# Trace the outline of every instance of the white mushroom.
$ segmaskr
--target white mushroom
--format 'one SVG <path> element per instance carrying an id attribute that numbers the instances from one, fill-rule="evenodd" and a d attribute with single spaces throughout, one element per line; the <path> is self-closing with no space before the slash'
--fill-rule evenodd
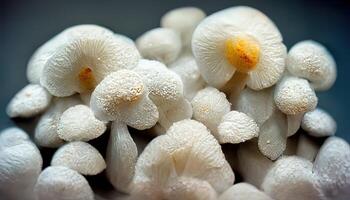
<path id="1" fill-rule="evenodd" d="M 139 190 L 143 187 L 149 187 L 153 185 L 163 191 L 169 183 L 170 179 L 182 176 L 190 178 L 196 178 L 200 180 L 206 181 L 219 193 L 227 189 L 234 181 L 234 173 L 226 160 L 219 144 L 215 138 L 210 133 L 204 125 L 194 120 L 183 120 L 172 125 L 165 135 L 159 136 L 150 142 L 138 159 L 136 166 L 135 176 L 133 180 L 133 186 Z"/>
<path id="2" fill-rule="evenodd" d="M 287 131 L 287 137 L 289 137 L 295 134 L 300 128 L 302 120 L 304 116 L 304 113 L 299 113 L 301 114 L 291 115 L 286 115 L 287 121 L 288 130 Z"/>
<path id="3" fill-rule="evenodd" d="M 227 93 L 231 93 L 232 99 L 237 98 L 240 92 L 246 84 L 250 89 L 259 90 L 270 87 L 276 83 L 281 78 L 285 68 L 286 48 L 282 42 L 282 37 L 278 29 L 269 18 L 259 11 L 253 8 L 242 6 L 228 8 L 215 13 L 206 18 L 199 24 L 194 32 L 192 40 L 192 50 L 203 77 L 209 85 L 218 88 L 223 88 Z"/>
<path id="4" fill-rule="evenodd" d="M 176 60 L 176 59 L 180 54 L 181 48 L 182 48 L 180 35 L 172 29 L 166 28 L 155 28 L 145 33 L 139 37 L 136 41 L 137 47 L 141 54 L 144 58 L 153 60 L 157 60 L 163 63 L 168 64 Z"/>
<path id="5" fill-rule="evenodd" d="M 349 198 L 350 192 L 350 147 L 348 143 L 344 140 L 340 138 L 334 136 L 327 139 L 324 143 L 319 151 L 314 163 L 313 171 L 317 175 L 318 179 L 317 181 L 319 186 L 325 195 L 329 199 L 334 199 L 344 200 Z"/>
<path id="6" fill-rule="evenodd" d="M 101 172 L 106 168 L 106 164 L 102 156 L 94 147 L 87 143 L 77 141 L 79 142 L 72 142 L 65 145 L 59 148 L 55 153 L 51 161 L 51 166 L 63 166 L 68 167 L 82 174 L 87 175 L 95 175 Z"/>
<path id="7" fill-rule="evenodd" d="M 98 137 L 104 133 L 106 129 L 105 123 L 95 118 L 93 111 L 87 106 L 83 105 L 77 105 L 67 109 L 67 110 L 63 112 L 58 123 L 57 132 L 60 138 L 66 141 L 88 141 L 94 139 Z"/>
<path id="8" fill-rule="evenodd" d="M 232 144 L 244 142 L 258 136 L 259 132 L 259 128 L 255 121 L 251 118 L 245 114 L 240 112 L 234 111 L 230 111 L 230 112 L 224 115 L 218 127 L 218 139 L 220 143 L 234 143 Z"/>
<path id="9" fill-rule="evenodd" d="M 170 66 L 170 69 L 175 72 L 181 77 L 184 86 L 184 96 L 190 101 L 191 101 L 198 91 L 204 88 L 205 84 L 205 82 L 201 76 L 200 72 L 194 59 L 193 56 L 185 56 L 180 58 L 176 61 Z"/>
<path id="10" fill-rule="evenodd" d="M 23 143 L 25 141 L 29 141 L 29 136 L 22 130 L 16 127 L 10 127 L 12 128 L 7 128 L 1 131 L 0 136 L 0 150 L 8 147 Z"/>
<path id="11" fill-rule="evenodd" d="M 180 34 L 183 46 L 186 47 L 190 47 L 193 32 L 198 24 L 204 19 L 206 15 L 201 9 L 194 7 L 183 7 L 171 10 L 162 16 L 160 25 L 165 28 L 168 28 L 172 29 L 176 31 Z"/>
<path id="12" fill-rule="evenodd" d="M 130 192 L 130 184 L 134 176 L 135 167 L 138 155 L 137 147 L 133 139 L 130 134 L 126 125 L 115 120 L 112 125 L 110 136 L 108 144 L 106 158 L 107 166 L 106 173 L 107 171 L 107 176 L 112 185 L 118 190 L 126 193 Z"/>
<path id="13" fill-rule="evenodd" d="M 47 168 L 41 173 L 35 186 L 35 193 L 38 200 L 45 200 L 49 199 L 62 200 L 72 199 L 77 200 L 93 200 L 94 196 L 93 192 L 86 179 L 81 175 L 77 172 L 73 170 L 66 167 L 60 166 L 52 166 Z"/>
<path id="14" fill-rule="evenodd" d="M 113 32 L 105 28 L 93 25 L 83 25 L 70 28 L 69 35 L 69 41 L 57 50 L 46 63 L 43 70 L 41 78 L 41 83 L 52 95 L 62 97 L 69 96 L 75 93 L 82 93 L 91 92 L 95 87 L 104 77 L 112 72 L 122 69 L 128 68 L 129 69 L 134 67 L 137 63 L 140 57 L 136 47 L 120 38 L 114 36 Z"/>
<path id="15" fill-rule="evenodd" d="M 33 191 L 34 186 L 39 175 L 41 171 L 43 161 L 39 151 L 34 144 L 27 140 L 18 141 L 10 144 L 3 140 L 9 139 L 9 137 L 1 137 L 1 144 L 7 143 L 7 147 L 0 148 L 0 193 L 2 198 L 12 200 L 23 199 L 34 200 L 35 198 Z M 21 139 L 23 135 L 16 130 L 16 132 L 11 132 L 13 133 L 12 140 L 19 139 L 17 136 L 22 135 Z"/>
<path id="16" fill-rule="evenodd" d="M 39 85 L 35 84 L 29 84 L 19 91 L 12 99 L 9 103 L 7 107 L 7 113 L 11 118 L 18 117 L 32 117 L 43 112 L 49 105 L 52 97 L 46 90 L 46 89 Z"/>
<path id="17" fill-rule="evenodd" d="M 300 157 L 304 158 L 312 162 L 313 162 L 317 154 L 320 147 L 321 146 L 309 136 L 302 134 L 299 137 L 296 151 L 296 155 Z"/>
<path id="18" fill-rule="evenodd" d="M 311 40 L 307 40 L 296 43 L 289 51 L 286 62 L 287 68 L 290 73 L 296 76 L 307 79 L 311 82 L 311 86 L 317 91 L 322 91 L 327 90 L 332 87 L 336 79 L 337 73 L 336 64 L 331 54 L 327 50 L 326 48 L 319 43 Z"/>
<path id="19" fill-rule="evenodd" d="M 54 97 L 53 102 L 47 111 L 41 117 L 36 127 L 34 136 L 35 140 L 36 143 L 41 146 L 46 147 L 55 148 L 61 146 L 64 142 L 58 135 L 57 131 L 58 123 L 63 112 L 70 107 L 73 106 L 77 105 L 81 103 L 80 99 L 76 96 L 70 96 L 72 97 L 59 98 L 55 98 Z"/>
<path id="20" fill-rule="evenodd" d="M 206 125 L 213 135 L 218 139 L 218 127 L 222 119 L 222 117 L 230 111 L 230 104 L 226 98 L 226 95 L 215 88 L 211 87 L 206 87 L 198 92 L 196 96 L 193 98 L 191 103 L 193 108 L 193 118 Z"/>
<path id="21" fill-rule="evenodd" d="M 316 177 L 313 173 L 312 168 L 312 164 L 310 161 L 294 156 L 287 156 L 280 159 L 275 162 L 274 166 L 270 169 L 265 178 L 262 184 L 262 189 L 270 196 L 274 199 L 285 200 L 296 200 L 294 199 L 303 200 L 318 200 L 322 198 L 322 193 L 318 189 L 316 185 Z"/>
<path id="22" fill-rule="evenodd" d="M 318 108 L 314 110 L 306 113 L 303 118 L 302 120 L 301 127 L 310 135 L 316 137 L 320 137 L 331 136 L 335 134 L 337 127 L 336 121 L 324 110 L 320 108 Z"/>
<path id="23" fill-rule="evenodd" d="M 240 200 L 245 200 L 249 199 L 256 200 L 271 200 L 273 199 L 252 185 L 248 183 L 246 183 L 242 182 L 244 183 L 239 183 L 232 186 L 228 189 L 222 194 L 220 195 L 218 200 L 233 200 L 231 199 Z"/>
<path id="24" fill-rule="evenodd" d="M 282 112 L 286 114 L 291 115 L 301 114 L 315 109 L 318 103 L 318 99 L 314 91 L 311 87 L 307 80 L 295 77 L 285 76 L 277 86 L 275 90 L 274 99 L 277 106 Z"/>

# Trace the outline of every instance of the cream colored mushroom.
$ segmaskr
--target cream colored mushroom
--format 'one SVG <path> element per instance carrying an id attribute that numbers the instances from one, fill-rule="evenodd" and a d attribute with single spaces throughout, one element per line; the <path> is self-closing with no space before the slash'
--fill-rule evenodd
<path id="1" fill-rule="evenodd" d="M 220 143 L 232 143 L 234 144 L 244 142 L 258 136 L 259 134 L 259 128 L 255 121 L 244 113 L 235 111 L 230 111 L 230 112 L 224 115 L 217 129 L 218 129 L 218 139 Z"/>
<path id="2" fill-rule="evenodd" d="M 93 111 L 87 106 L 83 105 L 77 105 L 67 109 L 67 110 L 63 112 L 58 123 L 57 132 L 58 136 L 62 139 L 66 141 L 88 141 L 94 139 L 98 137 L 104 133 L 106 129 L 106 124 L 103 122 L 95 118 Z"/>
<path id="3" fill-rule="evenodd" d="M 37 144 L 44 147 L 55 148 L 61 146 L 64 142 L 58 135 L 57 130 L 58 124 L 61 116 L 64 111 L 69 108 L 73 106 L 77 105 L 81 103 L 80 99 L 76 96 L 69 97 L 59 98 L 54 98 L 52 103 L 49 108 L 41 117 L 35 129 L 34 137 Z"/>
<path id="4" fill-rule="evenodd" d="M 298 141 L 296 152 L 296 155 L 300 157 L 304 158 L 312 162 L 314 162 L 314 160 L 317 154 L 320 147 L 320 145 L 309 136 L 302 134 L 300 134 Z"/>
<path id="5" fill-rule="evenodd" d="M 94 147 L 87 143 L 77 141 L 79 142 L 72 142 L 65 145 L 59 148 L 55 153 L 51 161 L 51 166 L 63 166 L 68 167 L 82 174 L 87 175 L 95 175 L 101 172 L 106 168 L 106 164 L 102 156 Z"/>
<path id="6" fill-rule="evenodd" d="M 40 175 L 35 186 L 35 193 L 38 200 L 45 200 L 49 199 L 62 200 L 72 199 L 77 200 L 93 200 L 94 196 L 93 192 L 89 184 L 85 178 L 77 172 L 73 170 L 66 167 L 60 166 L 50 166 L 43 171 Z"/>
<path id="7" fill-rule="evenodd" d="M 194 7 L 182 7 L 180 8 L 174 9 L 169 11 L 165 14 L 162 16 L 160 25 L 165 28 L 169 28 L 174 30 L 180 34 L 182 42 L 183 47 L 190 47 L 193 32 L 198 24 L 205 18 L 206 14 L 201 9 Z"/>
<path id="8" fill-rule="evenodd" d="M 23 143 L 23 142 L 28 141 L 29 141 L 29 136 L 22 130 L 16 127 L 11 127 L 5 129 L 0 132 L 0 150 L 8 147 Z"/>
<path id="9" fill-rule="evenodd" d="M 282 112 L 289 115 L 293 115 L 305 113 L 312 110 L 316 108 L 318 101 L 317 97 L 314 90 L 311 87 L 307 80 L 295 77 L 285 76 L 277 86 L 275 90 L 274 99 L 277 106 Z"/>
<path id="10" fill-rule="evenodd" d="M 340 138 L 332 136 L 327 139 L 322 146 L 318 153 L 314 163 L 313 170 L 318 177 L 317 181 L 320 188 L 328 199 L 334 199 L 344 200 L 349 198 L 350 192 L 350 147 L 348 143 L 344 140 Z"/>
<path id="11" fill-rule="evenodd" d="M 24 118 L 32 117 L 43 112 L 49 105 L 52 97 L 46 90 L 46 89 L 39 85 L 35 84 L 29 84 L 22 89 L 12 98 L 7 107 L 6 111 L 9 117 L 13 118 L 16 117 L 26 117 Z"/>
<path id="12" fill-rule="evenodd" d="M 86 93 L 91 92 L 100 81 L 106 76 L 112 72 L 122 69 L 130 69 L 137 65 L 140 56 L 136 48 L 131 44 L 120 38 L 114 36 L 113 32 L 105 28 L 93 25 L 87 25 L 83 26 L 78 26 L 74 27 L 69 30 L 69 41 L 55 52 L 46 63 L 43 70 L 40 82 L 52 95 L 62 97 L 69 96 L 75 93 Z"/>
<path id="13" fill-rule="evenodd" d="M 244 183 L 239 183 L 232 186 L 228 189 L 222 194 L 220 195 L 218 200 L 233 200 L 231 199 L 240 200 L 245 200 L 249 199 L 260 200 L 271 200 L 273 199 L 252 185 L 248 183 L 246 183 L 242 182 Z"/>
<path id="14" fill-rule="evenodd" d="M 191 102 L 193 110 L 193 118 L 206 125 L 211 132 L 217 139 L 219 138 L 218 127 L 222 119 L 222 117 L 230 111 L 230 104 L 226 98 L 226 95 L 215 88 L 211 87 L 206 87 L 198 92 Z"/>
<path id="15" fill-rule="evenodd" d="M 264 192 L 265 192 L 274 199 L 285 200 L 292 200 L 296 199 L 303 200 L 318 200 L 322 198 L 322 193 L 318 189 L 316 185 L 316 177 L 313 173 L 312 167 L 312 163 L 305 159 L 294 156 L 287 156 L 280 159 L 275 162 L 274 166 L 270 169 L 265 178 L 262 184 L 262 188 Z"/>
<path id="16" fill-rule="evenodd" d="M 318 108 L 314 110 L 306 113 L 303 118 L 302 121 L 301 125 L 304 130 L 310 135 L 316 137 L 320 137 L 331 136 L 335 134 L 337 127 L 336 121 L 334 120 L 330 114 L 329 114 L 324 110 L 320 108 Z"/>
<path id="17" fill-rule="evenodd" d="M 301 114 L 291 115 L 286 115 L 288 128 L 287 131 L 287 137 L 289 137 L 293 135 L 300 129 L 303 117 L 304 117 L 304 113 L 299 113 Z"/>
<path id="18" fill-rule="evenodd" d="M 289 50 L 286 62 L 287 68 L 290 73 L 296 76 L 307 79 L 311 84 L 312 87 L 317 91 L 322 91 L 327 90 L 332 87 L 337 77 L 337 73 L 336 64 L 332 56 L 324 46 L 317 42 L 311 40 L 305 40 L 297 43 Z"/>

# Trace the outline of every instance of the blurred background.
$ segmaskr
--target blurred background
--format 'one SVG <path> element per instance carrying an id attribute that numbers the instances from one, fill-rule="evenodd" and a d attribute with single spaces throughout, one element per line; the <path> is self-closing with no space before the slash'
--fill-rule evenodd
<path id="1" fill-rule="evenodd" d="M 0 89 L 0 130 L 14 124 L 7 116 L 5 112 L 6 106 L 15 93 L 27 84 L 26 75 L 26 68 L 27 62 L 34 50 L 57 33 L 70 26 L 78 24 L 91 23 L 105 26 L 118 33 L 124 34 L 134 39 L 146 31 L 159 26 L 160 17 L 168 10 L 182 6 L 197 6 L 209 14 L 228 7 L 238 5 L 247 5 L 259 9 L 271 18 L 279 28 L 283 36 L 284 41 L 288 48 L 300 40 L 313 39 L 325 45 L 333 55 L 337 63 L 338 69 L 338 78 L 334 87 L 330 90 L 319 94 L 319 106 L 325 109 L 334 116 L 338 124 L 337 135 L 344 138 L 350 143 L 350 111 L 347 104 L 350 100 L 350 74 L 349 62 L 350 54 L 350 1 L 340 0 L 327 1 L 301 0 L 286 1 L 260 0 L 233 1 L 225 0 L 219 0 L 207 1 L 203 0 L 193 1 L 178 0 L 174 1 L 167 0 L 137 1 L 132 0 L 124 1 L 64 0 L 52 1 L 44 0 L 0 0 Z"/>

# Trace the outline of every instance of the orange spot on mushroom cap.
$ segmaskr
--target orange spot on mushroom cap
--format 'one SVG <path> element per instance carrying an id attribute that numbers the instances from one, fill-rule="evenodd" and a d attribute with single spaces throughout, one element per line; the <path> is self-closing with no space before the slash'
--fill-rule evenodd
<path id="1" fill-rule="evenodd" d="M 91 90 L 95 87 L 96 83 L 95 77 L 94 77 L 92 69 L 88 67 L 83 67 L 79 72 L 78 77 L 81 85 L 83 89 L 87 90 Z"/>

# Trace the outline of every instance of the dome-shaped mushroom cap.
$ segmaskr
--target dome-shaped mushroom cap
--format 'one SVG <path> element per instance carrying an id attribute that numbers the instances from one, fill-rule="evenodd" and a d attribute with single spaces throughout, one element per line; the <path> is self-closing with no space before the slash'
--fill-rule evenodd
<path id="1" fill-rule="evenodd" d="M 71 97 L 59 98 L 54 98 L 52 103 L 48 110 L 42 115 L 36 127 L 34 136 L 36 144 L 45 147 L 55 148 L 61 146 L 64 142 L 58 135 L 57 131 L 58 123 L 63 112 L 70 107 L 77 105 L 81 103 L 80 99 L 76 96 L 69 96 Z"/>
<path id="2" fill-rule="evenodd" d="M 218 127 L 218 138 L 220 143 L 234 143 L 232 144 L 244 142 L 258 136 L 259 132 L 259 128 L 255 121 L 251 118 L 245 114 L 240 112 L 234 111 L 230 111 L 230 112 L 224 115 Z"/>
<path id="3" fill-rule="evenodd" d="M 217 137 L 218 131 L 217 133 L 217 128 L 221 121 L 222 117 L 230 111 L 230 102 L 226 99 L 226 95 L 215 88 L 211 87 L 206 87 L 198 92 L 191 102 L 193 110 L 193 118 L 201 122 L 206 125 L 214 136 Z"/>
<path id="4" fill-rule="evenodd" d="M 149 96 L 152 100 L 157 106 L 162 106 L 163 104 L 168 105 L 173 103 L 177 103 L 178 100 L 183 97 L 183 84 L 180 77 L 174 72 L 170 70 L 163 64 L 157 61 L 141 59 L 138 64 L 134 71 L 138 73 L 149 90 Z"/>
<path id="5" fill-rule="evenodd" d="M 136 41 L 137 47 L 141 54 L 144 58 L 153 60 L 157 60 L 163 63 L 168 64 L 174 61 L 179 56 L 181 49 L 181 39 L 179 34 L 173 30 L 168 28 L 155 28 L 145 33 L 139 37 Z"/>
<path id="6" fill-rule="evenodd" d="M 322 109 L 318 108 L 314 110 L 306 113 L 303 118 L 302 121 L 301 125 L 304 130 L 309 134 L 315 137 L 322 137 L 334 135 L 336 131 L 337 127 L 336 121 L 325 111 Z"/>
<path id="7" fill-rule="evenodd" d="M 57 150 L 54 155 L 51 161 L 51 166 L 65 166 L 77 171 L 78 172 L 85 175 L 96 175 L 102 171 L 106 168 L 106 164 L 101 154 L 91 145 L 85 142 L 74 142 L 68 143 Z"/>
<path id="8" fill-rule="evenodd" d="M 137 129 L 145 129 L 154 126 L 158 120 L 159 114 L 156 105 L 147 97 L 148 91 L 146 86 L 143 82 L 141 76 L 130 70 L 120 70 L 110 74 L 98 85 L 92 94 L 90 102 L 90 106 L 97 118 L 101 120 L 108 121 L 120 120 Z"/>
<path id="9" fill-rule="evenodd" d="M 307 112 L 312 110 L 316 108 L 318 101 L 317 97 L 314 90 L 310 86 L 307 80 L 295 77 L 285 77 L 277 86 L 275 90 L 274 99 L 277 106 L 280 110 L 286 114 L 290 115 L 294 115 Z"/>
<path id="10" fill-rule="evenodd" d="M 48 89 L 49 92 L 55 96 L 61 96 L 59 97 L 69 96 L 75 93 L 82 93 L 90 91 L 106 76 L 112 72 L 122 69 L 127 69 L 135 67 L 140 57 L 136 47 L 123 39 L 115 37 L 113 33 L 107 29 L 97 26 L 87 25 L 85 26 L 79 26 L 71 29 L 69 35 L 69 41 L 57 50 L 46 63 L 42 73 L 41 84 Z"/>
<path id="11" fill-rule="evenodd" d="M 252 185 L 248 183 L 246 183 L 242 182 L 244 183 L 239 183 L 232 186 L 219 196 L 219 200 L 233 200 L 231 199 L 240 200 L 245 200 L 249 199 L 256 200 L 271 200 L 273 199 Z"/>
<path id="12" fill-rule="evenodd" d="M 340 138 L 334 136 L 327 139 L 322 146 L 315 160 L 313 170 L 318 178 L 317 182 L 320 187 L 326 196 L 330 199 L 348 199 L 350 192 L 350 147 L 348 143 L 344 140 Z"/>
<path id="13" fill-rule="evenodd" d="M 98 137 L 104 133 L 106 129 L 105 123 L 95 118 L 94 114 L 91 109 L 87 106 L 83 105 L 76 105 L 64 111 L 59 120 L 57 130 L 58 136 L 62 139 L 66 141 L 88 141 L 94 139 Z"/>
<path id="14" fill-rule="evenodd" d="M 183 7 L 171 10 L 162 16 L 160 25 L 163 27 L 172 29 L 176 31 L 180 34 L 182 41 L 183 46 L 190 46 L 191 41 L 193 32 L 197 25 L 205 18 L 206 14 L 201 9 L 194 7 Z"/>
<path id="15" fill-rule="evenodd" d="M 72 199 L 77 200 L 93 200 L 94 196 L 93 192 L 86 179 L 81 175 L 77 172 L 73 170 L 66 167 L 60 166 L 50 166 L 41 173 L 35 186 L 35 193 L 38 199 L 39 200 L 45 200 L 49 199 L 62 200 Z"/>
<path id="16" fill-rule="evenodd" d="M 7 199 L 25 199 L 34 200 L 33 191 L 34 186 L 39 175 L 41 171 L 43 161 L 39 151 L 33 143 L 23 141 L 23 143 L 12 146 L 6 147 L 0 150 L 0 192 L 2 198 Z"/>
<path id="17" fill-rule="evenodd" d="M 29 136 L 23 130 L 16 127 L 12 127 L 4 129 L 0 133 L 0 150 L 4 148 L 20 144 L 26 141 L 29 141 Z"/>
<path id="18" fill-rule="evenodd" d="M 216 191 L 221 192 L 228 188 L 234 181 L 234 174 L 230 166 L 226 160 L 219 144 L 215 138 L 210 133 L 204 125 L 194 120 L 183 120 L 173 124 L 165 135 L 159 136 L 150 142 L 144 150 L 137 161 L 135 175 L 133 182 L 136 185 L 143 182 L 152 181 L 161 184 L 165 182 L 175 174 L 178 176 L 195 177 L 195 178 L 209 182 Z M 160 175 L 163 173 L 167 175 Z"/>
<path id="19" fill-rule="evenodd" d="M 326 48 L 319 43 L 311 40 L 307 40 L 296 43 L 289 51 L 286 62 L 287 68 L 290 73 L 296 76 L 300 77 L 305 78 L 311 82 L 311 86 L 317 91 L 323 91 L 329 89 L 334 83 L 337 77 L 337 73 L 336 64 L 331 54 L 327 50 Z"/>
<path id="20" fill-rule="evenodd" d="M 115 32 L 114 36 L 119 39 L 121 39 L 129 43 L 131 43 L 129 44 L 135 46 L 136 49 L 136 45 L 134 41 L 130 38 L 125 35 L 120 34 L 116 33 Z"/>
<path id="21" fill-rule="evenodd" d="M 238 38 L 245 38 L 249 44 L 254 44 L 256 48 L 252 55 L 256 63 L 253 70 L 248 72 L 249 76 L 247 84 L 252 89 L 258 90 L 272 86 L 279 80 L 283 73 L 285 66 L 286 48 L 282 42 L 282 38 L 280 32 L 271 20 L 261 12 L 253 8 L 243 6 L 239 6 L 226 9 L 213 14 L 203 20 L 197 27 L 193 34 L 192 43 L 192 49 L 203 78 L 207 81 L 209 85 L 219 88 L 225 85 L 231 78 L 235 72 L 237 66 L 233 66 L 226 57 L 225 52 L 227 41 Z"/>
<path id="22" fill-rule="evenodd" d="M 49 105 L 52 97 L 46 90 L 46 89 L 39 85 L 35 84 L 29 84 L 22 89 L 12 98 L 7 107 L 6 111 L 8 115 L 9 116 L 13 118 L 14 117 L 32 117 L 44 111 Z"/>
<path id="23" fill-rule="evenodd" d="M 262 189 L 270 196 L 274 199 L 287 200 L 292 200 L 296 199 L 305 200 L 316 200 L 321 199 L 322 195 L 316 186 L 316 177 L 312 171 L 312 164 L 310 161 L 294 156 L 287 156 L 276 161 L 273 167 L 269 171 L 264 180 L 262 184 Z"/>

